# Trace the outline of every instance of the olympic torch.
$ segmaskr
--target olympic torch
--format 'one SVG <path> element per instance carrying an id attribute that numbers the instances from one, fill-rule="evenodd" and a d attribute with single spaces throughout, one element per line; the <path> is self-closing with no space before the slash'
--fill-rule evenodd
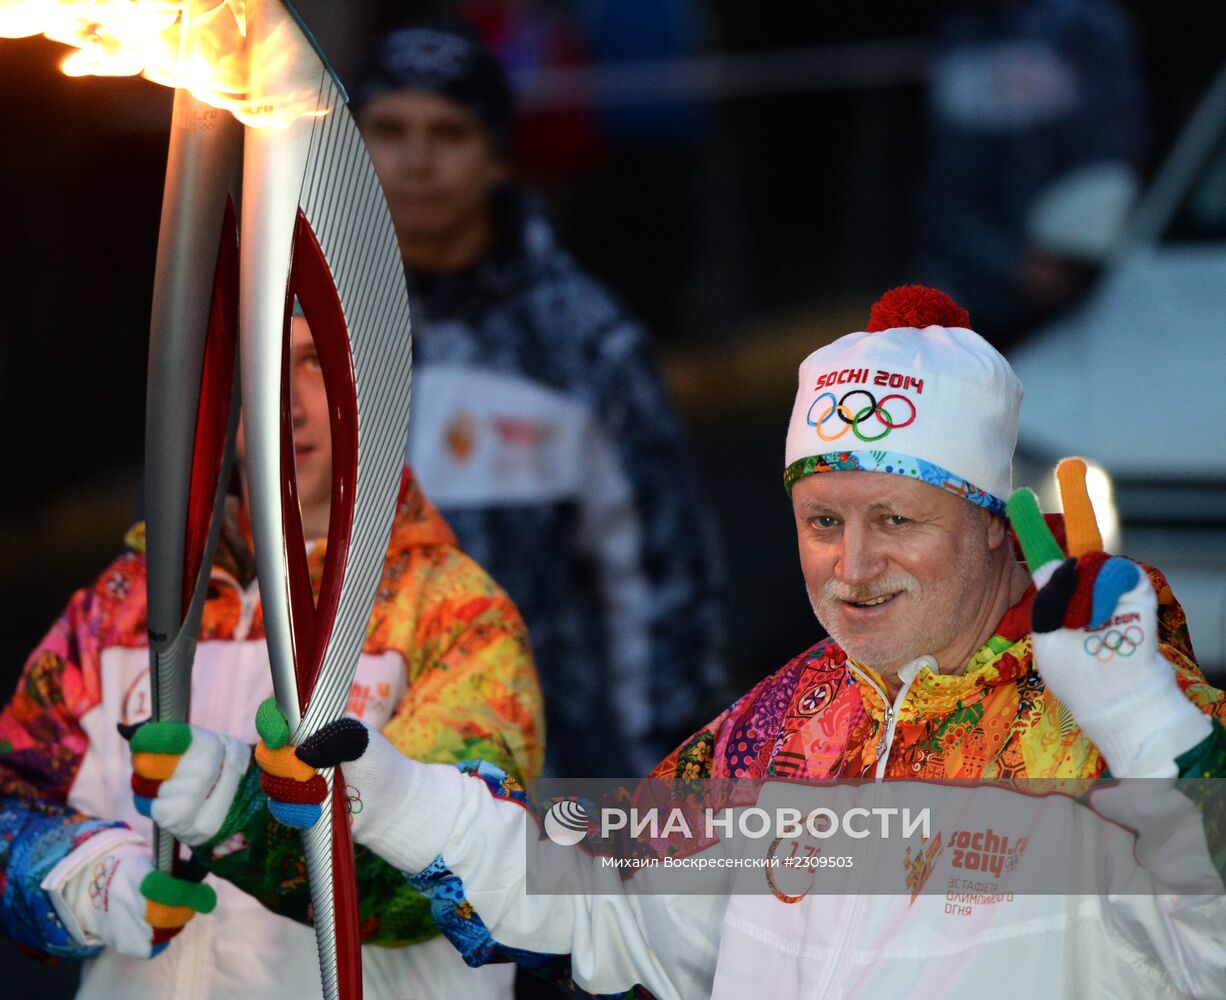
<path id="1" fill-rule="evenodd" d="M 192 664 L 229 479 L 237 414 L 238 278 L 237 190 L 241 165 L 241 127 L 229 114 L 209 107 L 181 89 L 176 92 L 155 275 L 147 383 L 145 487 L 147 594 L 152 715 L 155 720 L 187 722 Z M 174 871 L 174 840 L 154 827 L 155 862 L 162 871 Z"/>
<path id="2" fill-rule="evenodd" d="M 389 542 L 407 437 L 411 354 L 407 289 L 390 216 L 372 165 L 347 107 L 345 93 L 293 9 L 278 0 L 258 0 L 247 5 L 250 124 L 245 128 L 239 318 L 247 471 L 259 583 L 276 698 L 297 743 L 344 713 Z M 290 315 L 296 299 L 316 341 L 331 418 L 333 481 L 324 570 L 317 600 L 312 596 L 296 489 L 287 371 Z M 332 805 L 303 837 L 325 997 L 354 998 L 362 995 L 356 888 L 343 778 L 339 769 L 326 774 Z M 290 104 L 305 109 L 284 128 L 258 128 L 260 111 Z"/>
<path id="3" fill-rule="evenodd" d="M 258 575 L 276 698 L 297 743 L 341 715 L 346 705 L 390 536 L 408 430 L 411 354 L 407 292 L 389 212 L 341 86 L 294 10 L 278 0 L 0 0 L 0 38 L 40 34 L 76 48 L 61 66 L 67 75 L 142 75 L 177 89 L 157 262 L 149 363 L 146 452 L 150 666 L 155 719 L 187 720 L 192 660 L 220 522 L 237 417 L 236 353 L 243 387 L 248 487 Z M 297 496 L 287 377 L 289 316 L 297 300 L 315 336 L 331 415 L 333 483 L 325 565 L 317 601 L 312 592 Z M 342 777 L 338 769 L 326 775 L 332 806 L 303 838 L 325 997 L 352 1000 L 362 996 L 355 874 Z M 174 841 L 155 831 L 158 865 L 173 869 Z"/>

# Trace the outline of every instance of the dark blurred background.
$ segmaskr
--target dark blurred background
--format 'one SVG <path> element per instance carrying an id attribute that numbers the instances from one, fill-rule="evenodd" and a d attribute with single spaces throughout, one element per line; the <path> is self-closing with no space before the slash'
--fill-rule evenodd
<path id="1" fill-rule="evenodd" d="M 458 4 L 373 0 L 300 0 L 297 5 L 342 77 L 367 38 L 415 16 L 457 10 L 475 20 L 504 52 L 520 89 L 524 116 L 515 142 L 520 176 L 548 201 L 565 245 L 648 322 L 688 426 L 723 540 L 728 571 L 727 650 L 733 689 L 742 690 L 814 640 L 815 627 L 802 587 L 781 476 L 783 439 L 800 359 L 829 338 L 863 326 L 870 303 L 883 289 L 912 279 L 931 213 L 920 180 L 934 140 L 925 115 L 930 43 L 950 4 L 887 0 L 867 5 L 797 5 L 671 0 L 491 0 Z M 57 68 L 66 50 L 42 39 L 0 40 L 0 177 L 4 228 L 0 248 L 0 444 L 6 487 L 0 495 L 0 687 L 8 694 L 25 658 L 76 586 L 86 585 L 118 550 L 123 532 L 139 511 L 148 316 L 171 104 L 171 92 L 138 79 L 68 79 Z M 1226 56 L 1208 4 L 1177 0 L 1158 5 L 1132 0 L 1118 4 L 1135 46 L 1143 137 L 1137 165 L 1143 182 L 1153 174 Z M 75 975 L 45 973 L 0 945 L 0 965 L 15 961 L 46 998 Z"/>

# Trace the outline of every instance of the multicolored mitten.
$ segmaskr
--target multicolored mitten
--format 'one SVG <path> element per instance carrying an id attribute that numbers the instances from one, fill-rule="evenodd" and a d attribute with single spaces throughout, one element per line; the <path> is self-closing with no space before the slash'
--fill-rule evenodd
<path id="1" fill-rule="evenodd" d="M 426 765 L 403 756 L 387 739 L 355 719 L 343 718 L 326 725 L 295 748 L 289 742 L 289 729 L 272 699 L 262 705 L 257 716 L 257 728 L 264 742 L 256 749 L 256 759 L 265 770 L 263 781 L 272 814 L 288 826 L 310 827 L 319 817 L 327 786 L 316 770 L 344 765 L 342 773 L 346 788 L 353 838 L 405 870 L 417 870 L 433 859 L 433 854 L 412 869 L 418 859 L 412 831 L 423 823 L 436 795 L 454 794 L 454 788 L 444 779 L 441 792 L 433 791 L 437 769 L 454 776 L 454 769 L 447 765 Z"/>
<path id="2" fill-rule="evenodd" d="M 129 741 L 132 752 L 132 786 L 137 810 L 189 846 L 197 846 L 212 838 L 222 826 L 250 760 L 251 749 L 236 738 L 184 723 L 174 722 L 146 722 L 134 726 L 120 725 L 120 732 Z"/>
<path id="3" fill-rule="evenodd" d="M 209 886 L 196 881 L 174 877 L 152 868 L 150 847 L 128 843 L 116 846 L 110 853 L 92 860 L 66 888 L 64 896 L 88 941 L 98 941 L 130 957 L 149 958 L 157 956 L 197 913 L 211 913 L 216 904 L 215 891 Z"/>
<path id="4" fill-rule="evenodd" d="M 290 741 L 290 730 L 274 699 L 264 700 L 257 711 L 256 726 L 262 741 L 256 746 L 255 757 L 263 772 L 261 783 L 267 796 L 270 811 L 277 820 L 287 826 L 299 829 L 311 828 L 318 820 L 328 793 L 327 783 L 314 767 L 300 759 Z"/>
<path id="5" fill-rule="evenodd" d="M 1175 758 L 1209 736 L 1212 724 L 1180 691 L 1171 664 L 1158 653 L 1157 598 L 1146 574 L 1131 560 L 1105 554 L 1085 485 L 1085 462 L 1068 458 L 1057 467 L 1070 555 L 1066 557 L 1044 522 L 1034 493 L 1027 489 L 1015 491 L 1006 508 L 1038 591 L 1032 610 L 1032 641 L 1036 667 L 1049 689 L 1064 703 L 1117 777 L 1158 777 L 1175 775 Z"/>

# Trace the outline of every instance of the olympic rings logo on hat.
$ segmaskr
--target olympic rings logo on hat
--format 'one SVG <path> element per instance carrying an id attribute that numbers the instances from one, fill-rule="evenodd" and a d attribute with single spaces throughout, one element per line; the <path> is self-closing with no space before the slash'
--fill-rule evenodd
<path id="1" fill-rule="evenodd" d="M 806 415 L 806 423 L 815 428 L 818 437 L 824 441 L 835 441 L 842 437 L 850 430 L 863 442 L 874 442 L 886 437 L 892 430 L 907 427 L 915 421 L 917 414 L 915 404 L 905 396 L 895 393 L 884 396 L 879 402 L 869 390 L 855 389 L 844 394 L 838 401 L 832 392 L 823 392 L 813 400 Z M 885 404 L 892 400 L 899 400 L 911 410 L 906 420 L 895 420 Z M 836 433 L 827 433 L 823 428 L 836 414 L 843 425 Z M 875 434 L 866 434 L 860 428 L 873 417 L 882 430 Z M 814 410 L 823 399 L 829 399 L 829 407 L 815 421 Z M 857 409 L 849 404 L 849 400 L 856 396 L 867 397 L 867 404 Z"/>
<path id="2" fill-rule="evenodd" d="M 1139 626 L 1133 625 L 1123 630 L 1112 629 L 1103 635 L 1089 635 L 1083 642 L 1083 649 L 1101 663 L 1107 663 L 1118 655 L 1123 658 L 1130 657 L 1136 653 L 1144 639 L 1144 632 Z"/>

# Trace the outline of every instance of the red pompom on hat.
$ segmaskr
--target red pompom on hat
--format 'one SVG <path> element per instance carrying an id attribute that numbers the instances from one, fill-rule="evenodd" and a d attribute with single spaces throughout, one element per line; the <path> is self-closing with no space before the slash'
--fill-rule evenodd
<path id="1" fill-rule="evenodd" d="M 955 327 L 971 329 L 969 313 L 947 294 L 936 289 L 920 285 L 904 285 L 885 292 L 872 307 L 866 331 L 871 333 L 906 327 L 922 329 L 930 326 Z"/>

